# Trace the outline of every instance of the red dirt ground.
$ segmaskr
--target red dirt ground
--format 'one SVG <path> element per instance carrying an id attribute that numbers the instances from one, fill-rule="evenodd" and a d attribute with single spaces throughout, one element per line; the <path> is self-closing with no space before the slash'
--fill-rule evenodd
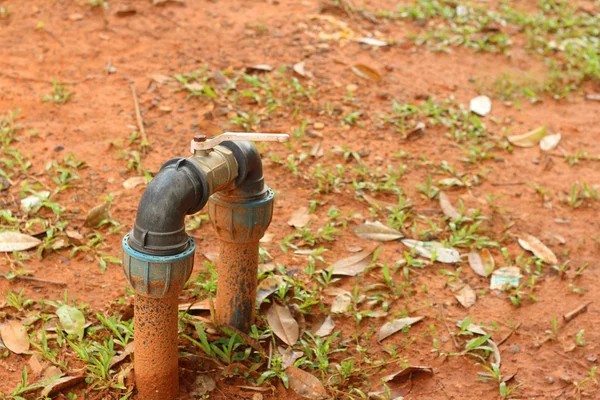
<path id="1" fill-rule="evenodd" d="M 10 19 L 0 20 L 0 112 L 20 109 L 19 123 L 38 134 L 22 134 L 15 147 L 30 155 L 31 175 L 43 181 L 45 163 L 71 153 L 88 164 L 75 188 L 61 193 L 60 203 L 68 208 L 73 225 L 82 229 L 87 210 L 101 202 L 100 197 L 113 193 L 112 217 L 124 225 L 120 234 L 107 236 L 109 254 L 120 257 L 120 239 L 133 223 L 142 188 L 124 190 L 122 182 L 133 175 L 110 142 L 117 140 L 125 142 L 137 125 L 128 81 L 135 83 L 152 150 L 143 158 L 143 166 L 154 172 L 169 158 L 188 155 L 189 142 L 194 133 L 207 132 L 210 136 L 230 128 L 227 116 L 204 117 L 214 109 L 209 100 L 191 98 L 159 85 L 150 90 L 150 73 L 172 74 L 197 70 L 206 65 L 212 69 L 235 70 L 262 63 L 278 67 L 304 61 L 318 93 L 314 103 L 301 111 L 301 118 L 326 124 L 322 132 L 326 157 L 319 161 L 328 166 L 344 162 L 339 156 L 327 153 L 337 145 L 346 144 L 354 150 L 371 150 L 361 161 L 375 169 L 378 159 L 395 166 L 412 161 L 393 159 L 393 154 L 404 150 L 412 156 L 423 155 L 437 164 L 444 159 L 459 166 L 462 153 L 437 129 L 428 130 L 421 140 L 402 142 L 391 129 L 376 129 L 376 112 L 389 111 L 392 97 L 400 103 L 418 102 L 423 96 L 454 97 L 464 105 L 479 92 L 470 81 L 489 78 L 506 71 L 521 72 L 542 70 L 541 63 L 524 51 L 514 49 L 511 57 L 456 48 L 449 54 L 433 53 L 408 43 L 383 49 L 367 49 L 356 43 L 319 43 L 307 26 L 311 24 L 308 15 L 321 12 L 317 0 L 289 1 L 194 1 L 157 7 L 148 2 L 130 2 L 137 11 L 134 15 L 114 16 L 112 3 L 106 27 L 101 10 L 73 1 L 32 1 L 2 1 L 11 11 Z M 576 284 L 589 290 L 583 295 L 574 294 L 557 274 L 545 274 L 535 291 L 538 300 L 516 308 L 503 296 L 489 292 L 467 311 L 457 303 L 435 266 L 420 272 L 417 287 L 427 283 L 429 290 L 391 305 L 428 318 L 410 330 L 416 341 L 408 346 L 401 334 L 390 338 L 385 345 L 397 345 L 412 365 L 431 365 L 435 371 L 433 379 L 419 379 L 406 399 L 492 399 L 498 396 L 497 386 L 477 381 L 475 360 L 463 357 L 440 358 L 431 351 L 430 324 L 448 340 L 439 307 L 444 303 L 446 320 L 452 323 L 470 315 L 482 323 L 497 321 L 501 326 L 497 340 L 509 333 L 508 320 L 522 325 L 500 348 L 504 373 L 518 372 L 515 380 L 522 385 L 513 398 L 540 399 L 569 398 L 573 381 L 582 381 L 600 353 L 599 279 L 598 268 L 600 221 L 597 204 L 574 210 L 556 199 L 551 209 L 542 207 L 540 197 L 526 182 L 534 182 L 561 197 L 576 180 L 600 184 L 600 162 L 582 162 L 570 168 L 557 151 L 552 170 L 544 170 L 545 155 L 536 147 L 500 153 L 499 158 L 483 163 L 490 171 L 480 186 L 448 193 L 454 205 L 460 197 L 468 208 L 481 208 L 485 215 L 492 215 L 492 230 L 506 234 L 508 250 L 516 255 L 521 251 L 515 239 L 526 231 L 547 242 L 563 262 L 569 259 L 575 268 L 592 263 Z M 0 280 L 0 292 L 23 290 L 35 300 L 61 298 L 63 291 L 95 310 L 104 310 L 113 300 L 123 296 L 127 284 L 120 267 L 111 263 L 103 274 L 96 261 L 81 255 L 69 260 L 67 249 L 38 260 L 34 255 L 26 265 L 35 277 L 68 283 L 66 288 L 17 280 Z M 524 101 L 520 110 L 494 99 L 493 118 L 511 120 L 512 132 L 525 132 L 543 124 L 563 135 L 562 148 L 572 155 L 581 148 L 593 155 L 600 154 L 600 103 L 583 100 L 581 93 L 560 101 L 548 99 L 535 105 Z M 293 175 L 284 167 L 265 160 L 265 179 L 278 193 L 273 221 L 269 231 L 275 238 L 264 246 L 279 264 L 304 267 L 305 257 L 282 253 L 277 244 L 293 230 L 286 224 L 292 211 L 314 198 L 311 179 Z M 326 101 L 341 102 L 349 84 L 355 85 L 364 126 L 341 130 L 338 120 L 318 111 Z M 356 197 L 350 183 L 339 192 L 319 197 L 328 204 L 317 209 L 315 227 L 325 224 L 329 206 L 369 216 L 369 205 Z M 438 203 L 422 199 L 415 187 L 426 179 L 426 171 L 410 168 L 399 184 L 413 201 L 416 212 L 440 214 Z M 356 29 L 380 32 L 402 43 L 416 26 L 402 22 L 376 24 L 347 17 L 347 22 Z M 17 385 L 27 357 L 13 355 L 0 361 L 0 391 L 8 392 Z M 346 246 L 371 246 L 345 229 L 324 256 L 330 262 L 349 256 Z M 52 78 L 74 83 L 72 100 L 61 106 L 40 101 L 50 91 Z M 558 340 L 544 341 L 544 331 L 551 329 L 551 321 L 586 302 L 592 302 L 587 312 L 560 328 Z M 196 264 L 201 266 L 202 254 L 218 251 L 210 224 L 205 224 L 196 232 L 198 248 Z M 301 121 L 284 112 L 259 126 L 265 132 L 290 132 Z M 347 65 L 363 63 L 382 71 L 383 81 L 375 84 L 355 76 Z M 406 250 L 400 242 L 386 243 L 380 258 L 392 265 Z M 475 276 L 465 263 L 463 273 L 475 291 L 488 288 L 488 280 Z M 586 346 L 565 353 L 565 348 L 579 330 L 585 329 Z M 3 207 L 16 209 L 18 190 L 1 192 Z M 252 398 L 249 394 L 219 384 L 223 398 Z M 502 215 L 494 214 L 484 198 L 489 192 L 497 196 Z M 354 330 L 353 318 L 340 318 L 337 325 L 345 334 Z M 362 321 L 362 331 L 384 324 L 381 318 Z M 288 149 L 274 143 L 267 147 L 285 160 Z M 273 398 L 294 398 L 280 384 Z M 339 285 L 351 290 L 356 278 L 344 278 Z M 154 98 L 173 111 L 166 114 L 153 104 Z M 110 75 L 104 70 L 110 62 L 117 70 Z M 374 8 L 386 6 L 386 1 L 366 4 Z M 567 244 L 560 245 L 552 235 L 563 236 Z M 83 15 L 79 21 L 69 19 L 74 12 Z M 46 31 L 35 28 L 39 21 L 44 21 Z M 569 219 L 569 224 L 554 223 L 559 218 Z M 265 32 L 252 28 L 259 24 L 266 26 Z M 443 348 L 453 352 L 451 340 Z M 310 138 L 310 146 L 320 139 Z"/>

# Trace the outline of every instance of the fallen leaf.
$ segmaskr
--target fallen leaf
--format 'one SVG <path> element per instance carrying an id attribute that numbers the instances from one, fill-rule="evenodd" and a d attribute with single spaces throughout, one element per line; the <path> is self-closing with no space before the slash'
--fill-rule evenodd
<path id="1" fill-rule="evenodd" d="M 368 249 L 355 254 L 352 256 L 338 261 L 329 267 L 329 270 L 332 270 L 334 275 L 355 276 L 364 271 L 371 263 L 371 256 L 375 249 Z"/>
<path id="2" fill-rule="evenodd" d="M 398 207 L 398 205 L 393 203 L 380 200 L 366 194 L 363 194 L 362 197 L 371 205 L 377 208 L 394 208 Z"/>
<path id="3" fill-rule="evenodd" d="M 45 398 L 56 392 L 75 385 L 84 380 L 86 376 L 68 376 L 56 380 L 44 387 L 40 394 L 41 398 Z"/>
<path id="4" fill-rule="evenodd" d="M 40 356 L 36 353 L 34 353 L 30 358 L 28 362 L 29 368 L 30 366 L 31 371 L 36 378 L 40 375 L 44 368 L 43 364 L 42 363 L 43 361 Z"/>
<path id="5" fill-rule="evenodd" d="M 473 251 L 468 254 L 468 258 L 469 264 L 473 271 L 480 276 L 487 277 L 493 272 L 495 267 L 495 263 L 494 259 L 488 249 L 483 249 L 480 255 L 477 251 Z"/>
<path id="6" fill-rule="evenodd" d="M 314 335 L 320 337 L 324 337 L 329 336 L 332 332 L 336 325 L 335 321 L 330 317 L 332 316 L 327 316 L 326 318 L 318 328 L 314 331 Z"/>
<path id="7" fill-rule="evenodd" d="M 83 15 L 78 13 L 74 13 L 69 15 L 69 19 L 72 21 L 78 21 L 83 19 Z"/>
<path id="8" fill-rule="evenodd" d="M 542 151 L 547 151 L 545 152 L 555 149 L 561 141 L 562 135 L 559 133 L 551 135 L 548 135 L 542 138 L 539 144 Z"/>
<path id="9" fill-rule="evenodd" d="M 366 65 L 362 64 L 357 64 L 351 67 L 352 71 L 358 76 L 364 79 L 376 81 L 380 81 L 382 78 L 380 74 L 377 71 L 370 67 Z"/>
<path id="10" fill-rule="evenodd" d="M 111 368 L 120 363 L 131 354 L 134 353 L 135 346 L 133 340 L 132 342 L 128 343 L 124 349 L 120 354 L 113 356 L 110 362 L 110 366 Z"/>
<path id="11" fill-rule="evenodd" d="M 7 320 L 0 325 L 0 336 L 5 346 L 15 354 L 24 354 L 29 350 L 30 344 L 26 330 L 22 323 L 16 320 Z"/>
<path id="12" fill-rule="evenodd" d="M 21 200 L 20 204 L 23 211 L 29 211 L 40 205 L 43 201 L 48 199 L 51 193 L 47 191 L 42 191 L 35 195 L 31 195 L 26 197 Z"/>
<path id="13" fill-rule="evenodd" d="M 304 355 L 304 352 L 294 351 L 292 347 L 283 348 L 279 346 L 278 348 L 277 348 L 282 357 L 282 367 L 285 369 L 294 365 L 295 361 Z"/>
<path id="14" fill-rule="evenodd" d="M 316 158 L 320 158 L 324 156 L 324 152 L 321 141 L 319 141 L 315 143 L 311 149 L 310 154 L 310 156 Z"/>
<path id="15" fill-rule="evenodd" d="M 325 399 L 329 397 L 326 390 L 318 378 L 307 372 L 293 366 L 289 366 L 285 371 L 288 377 L 290 388 L 299 395 L 304 398 L 312 400 L 316 400 Z"/>
<path id="16" fill-rule="evenodd" d="M 190 395 L 192 395 L 192 398 L 201 398 L 207 393 L 213 391 L 216 387 L 216 383 L 214 379 L 208 374 L 201 374 L 197 375 L 193 385 L 193 389 L 190 391 Z"/>
<path id="17" fill-rule="evenodd" d="M 136 14 L 137 10 L 131 5 L 126 4 L 123 4 L 119 5 L 114 13 L 116 15 L 122 17 L 130 16 Z"/>
<path id="18" fill-rule="evenodd" d="M 446 186 L 447 187 L 451 187 L 455 186 L 460 187 L 464 187 L 465 183 L 459 179 L 455 177 L 450 177 L 452 178 L 445 178 L 438 181 L 440 185 Z"/>
<path id="19" fill-rule="evenodd" d="M 43 381 L 47 381 L 53 378 L 62 376 L 64 374 L 63 373 L 60 368 L 57 367 L 53 365 L 50 365 L 42 372 L 40 380 Z"/>
<path id="20" fill-rule="evenodd" d="M 210 303 L 208 299 L 204 299 L 206 300 L 199 301 L 192 303 L 183 303 L 178 305 L 178 310 L 180 311 L 184 311 L 189 313 L 192 311 L 210 311 Z"/>
<path id="21" fill-rule="evenodd" d="M 83 235 L 79 232 L 75 230 L 66 228 L 68 229 L 65 229 L 65 232 L 68 238 L 72 240 L 74 243 L 79 244 L 85 239 Z"/>
<path id="22" fill-rule="evenodd" d="M 141 176 L 135 176 L 137 177 L 133 177 L 129 178 L 123 182 L 123 187 L 128 190 L 132 189 L 138 186 L 147 184 L 147 180 L 145 177 Z"/>
<path id="23" fill-rule="evenodd" d="M 520 278 L 521 276 L 519 267 L 505 267 L 497 270 L 493 272 L 490 284 L 490 289 L 503 289 L 506 287 L 518 287 Z"/>
<path id="24" fill-rule="evenodd" d="M 532 147 L 538 144 L 547 134 L 547 130 L 545 126 L 542 126 L 524 134 L 518 135 L 512 135 L 507 137 L 509 142 L 516 146 L 523 147 Z"/>
<path id="25" fill-rule="evenodd" d="M 423 366 L 409 366 L 403 370 L 383 377 L 381 380 L 386 385 L 376 392 L 368 392 L 368 399 L 402 399 L 411 392 L 413 384 L 412 377 L 421 373 L 427 373 L 433 375 L 433 370 L 431 367 Z"/>
<path id="26" fill-rule="evenodd" d="M 498 347 L 494 341 L 490 339 L 487 340 L 489 341 L 487 341 L 490 347 L 492 348 L 494 357 L 495 360 L 493 364 L 496 364 L 498 368 L 500 368 L 501 362 L 501 357 L 500 352 Z"/>
<path id="27" fill-rule="evenodd" d="M 483 95 L 474 98 L 470 100 L 470 111 L 480 116 L 485 116 L 491 111 L 492 107 L 492 100 L 487 96 Z"/>
<path id="28" fill-rule="evenodd" d="M 298 228 L 304 227 L 310 222 L 309 207 L 301 207 L 293 211 L 288 221 L 288 225 Z"/>
<path id="29" fill-rule="evenodd" d="M 215 83 L 216 87 L 219 89 L 224 90 L 228 88 L 228 87 L 233 90 L 234 86 L 233 84 L 230 88 L 230 80 L 218 70 L 215 70 L 212 75 L 212 79 Z"/>
<path id="30" fill-rule="evenodd" d="M 465 284 L 455 295 L 456 298 L 463 307 L 468 308 L 472 307 L 476 303 L 477 297 L 475 291 L 469 286 L 471 285 Z"/>
<path id="31" fill-rule="evenodd" d="M 246 73 L 259 72 L 269 72 L 273 70 L 273 67 L 267 64 L 259 64 L 257 65 L 251 66 L 246 68 Z"/>
<path id="32" fill-rule="evenodd" d="M 380 47 L 384 47 L 389 45 L 389 43 L 388 42 L 373 38 L 366 37 L 362 37 L 357 39 L 356 38 L 356 42 L 363 44 L 366 44 L 371 46 Z"/>
<path id="33" fill-rule="evenodd" d="M 306 75 L 305 68 L 305 64 L 304 62 L 300 62 L 293 65 L 293 71 L 297 74 L 302 77 L 305 77 Z"/>
<path id="34" fill-rule="evenodd" d="M 388 227 L 384 225 L 378 221 L 373 222 L 367 222 L 363 224 L 357 226 L 354 230 L 355 235 L 364 239 L 379 241 L 391 241 L 399 239 L 405 236 L 400 232 L 395 229 Z"/>
<path id="35" fill-rule="evenodd" d="M 415 250 L 420 256 L 428 258 L 437 261 L 450 264 L 460 262 L 460 254 L 455 248 L 447 248 L 438 242 L 425 242 L 409 239 L 405 239 L 401 242 L 408 247 Z"/>
<path id="36" fill-rule="evenodd" d="M 549 264 L 556 265 L 558 262 L 556 255 L 545 245 L 541 241 L 535 237 L 529 234 L 522 234 L 518 241 L 518 242 L 522 248 L 533 253 L 537 257 Z"/>
<path id="37" fill-rule="evenodd" d="M 393 321 L 388 322 L 381 327 L 379 332 L 377 341 L 380 342 L 392 335 L 400 331 L 406 327 L 414 324 L 424 319 L 424 315 L 419 317 L 410 317 L 392 320 Z"/>
<path id="38" fill-rule="evenodd" d="M 219 257 L 219 253 L 215 252 L 207 252 L 203 254 L 207 260 L 214 263 L 217 262 L 217 261 Z"/>
<path id="39" fill-rule="evenodd" d="M 165 84 L 172 80 L 173 78 L 167 75 L 166 75 L 159 73 L 152 73 L 151 75 L 150 73 L 150 78 L 159 84 Z"/>
<path id="40" fill-rule="evenodd" d="M 420 138 L 425 134 L 425 132 L 426 124 L 420 121 L 416 123 L 416 125 L 412 128 L 405 132 L 402 138 L 404 140 L 414 141 Z"/>
<path id="41" fill-rule="evenodd" d="M 439 194 L 439 198 L 440 206 L 445 216 L 446 216 L 452 220 L 456 220 L 460 219 L 461 215 L 460 214 L 452 205 L 446 194 L 444 192 L 440 192 Z"/>
<path id="42" fill-rule="evenodd" d="M 85 318 L 82 312 L 76 308 L 68 305 L 63 305 L 56 310 L 56 314 L 59 318 L 62 329 L 69 334 L 77 335 L 80 341 L 83 339 L 85 328 Z"/>
<path id="43" fill-rule="evenodd" d="M 384 382 L 391 382 L 400 378 L 405 377 L 411 374 L 416 373 L 424 372 L 433 375 L 433 368 L 426 366 L 409 366 L 402 370 L 383 377 L 382 380 Z"/>
<path id="44" fill-rule="evenodd" d="M 275 293 L 279 288 L 285 284 L 284 277 L 277 275 L 271 275 L 260 281 L 257 288 L 256 301 L 256 307 L 260 306 L 264 300 L 268 298 L 271 294 Z"/>
<path id="45" fill-rule="evenodd" d="M 38 246 L 41 242 L 40 240 L 32 236 L 20 233 L 21 232 L 13 232 L 8 231 L 0 233 L 0 252 L 24 251 Z"/>
<path id="46" fill-rule="evenodd" d="M 348 309 L 352 302 L 352 299 L 349 293 L 344 293 L 335 297 L 332 303 L 331 312 L 336 314 L 339 313 L 344 313 L 349 310 Z"/>
<path id="47" fill-rule="evenodd" d="M 585 97 L 587 100 L 596 101 L 600 101 L 600 93 L 589 93 L 591 94 L 586 94 Z"/>
<path id="48" fill-rule="evenodd" d="M 103 221 L 111 218 L 110 207 L 110 203 L 104 203 L 94 207 L 88 211 L 84 225 L 86 227 L 96 227 Z"/>
<path id="49" fill-rule="evenodd" d="M 299 328 L 298 324 L 291 314 L 288 308 L 274 303 L 266 312 L 267 321 L 273 333 L 285 343 L 292 346 L 296 343 L 299 337 Z"/>

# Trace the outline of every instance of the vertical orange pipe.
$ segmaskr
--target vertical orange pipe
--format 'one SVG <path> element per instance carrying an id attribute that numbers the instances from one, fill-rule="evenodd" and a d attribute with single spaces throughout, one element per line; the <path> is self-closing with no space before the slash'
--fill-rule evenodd
<path id="1" fill-rule="evenodd" d="M 254 322 L 254 315 L 258 278 L 259 242 L 233 243 L 220 240 L 220 254 L 217 264 L 218 282 L 215 308 L 216 322 L 220 325 L 229 325 L 247 333 Z"/>
<path id="2" fill-rule="evenodd" d="M 136 385 L 138 392 L 138 400 L 177 400 L 179 390 L 178 375 L 178 297 L 174 296 L 158 299 L 136 295 L 134 319 L 135 328 L 134 339 L 135 346 L 134 355 L 134 362 Z"/>

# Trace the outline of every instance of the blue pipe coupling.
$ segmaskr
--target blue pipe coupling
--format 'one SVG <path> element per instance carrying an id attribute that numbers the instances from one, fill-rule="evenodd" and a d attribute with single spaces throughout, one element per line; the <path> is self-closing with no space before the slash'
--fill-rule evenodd
<path id="1" fill-rule="evenodd" d="M 194 254 L 196 246 L 193 238 L 188 238 L 189 245 L 186 250 L 178 254 L 165 256 L 153 255 L 142 253 L 132 248 L 129 244 L 130 232 L 122 239 L 123 255 L 123 270 L 136 295 L 153 298 L 166 298 L 176 296 L 181 292 L 192 271 L 194 262 Z"/>

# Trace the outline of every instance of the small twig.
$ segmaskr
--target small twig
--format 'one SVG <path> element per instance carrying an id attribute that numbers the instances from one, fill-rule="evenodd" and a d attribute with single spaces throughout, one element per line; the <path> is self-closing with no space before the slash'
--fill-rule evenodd
<path id="1" fill-rule="evenodd" d="M 24 77 L 16 75 L 9 74 L 3 71 L 0 71 L 0 75 L 6 77 L 10 79 L 27 81 L 43 83 L 50 84 L 54 83 L 51 81 L 41 79 L 26 77 Z"/>
<path id="2" fill-rule="evenodd" d="M 508 334 L 497 343 L 498 346 L 502 345 L 505 342 L 512 336 L 521 325 L 520 321 Z"/>
<path id="3" fill-rule="evenodd" d="M 24 280 L 49 284 L 51 284 L 59 286 L 66 286 L 67 284 L 63 282 L 47 280 L 28 276 L 20 275 L 13 277 L 13 279 L 15 279 Z"/>
<path id="4" fill-rule="evenodd" d="M 456 349 L 460 351 L 460 347 L 455 337 L 450 330 L 445 318 L 444 307 L 443 303 L 442 305 L 441 303 L 441 314 L 443 322 L 449 334 L 452 339 Z"/>
<path id="5" fill-rule="evenodd" d="M 144 128 L 144 125 L 141 113 L 137 96 L 135 88 L 132 82 L 130 80 L 129 84 L 134 102 L 136 117 L 140 132 L 141 136 L 141 147 L 149 146 L 149 142 Z"/>
<path id="6" fill-rule="evenodd" d="M 569 322 L 581 314 L 587 311 L 588 307 L 591 302 L 589 302 L 580 306 L 568 313 L 564 315 L 563 314 L 563 319 L 565 322 Z"/>
<path id="7" fill-rule="evenodd" d="M 55 35 L 50 31 L 45 28 L 40 28 L 54 40 L 59 43 L 62 47 L 64 47 L 64 43 Z"/>
<path id="8" fill-rule="evenodd" d="M 526 183 L 527 182 L 512 182 L 502 183 L 494 182 L 490 184 L 493 186 L 511 186 L 522 185 Z"/>

